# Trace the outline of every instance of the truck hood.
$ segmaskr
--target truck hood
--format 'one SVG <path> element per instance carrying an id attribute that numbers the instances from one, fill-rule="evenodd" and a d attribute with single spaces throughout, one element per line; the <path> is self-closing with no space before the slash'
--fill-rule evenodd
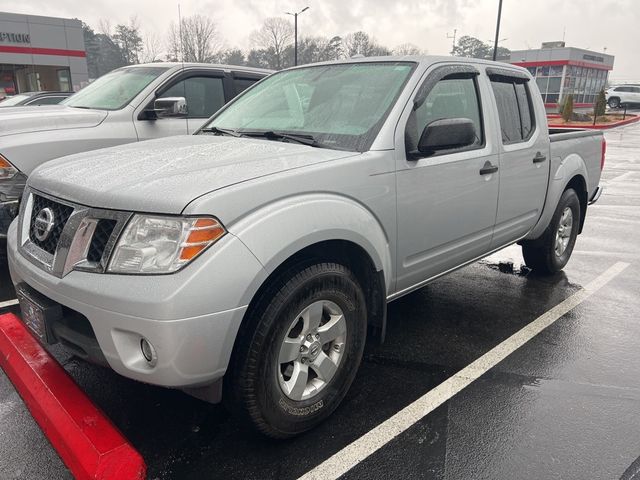
<path id="1" fill-rule="evenodd" d="M 266 140 L 207 135 L 186 135 L 147 141 L 72 155 L 48 162 L 37 168 L 29 178 L 28 184 L 32 187 L 60 198 L 93 207 L 145 212 L 178 214 L 194 199 L 207 193 L 235 184 L 285 171 L 359 154 L 358 153 L 316 148 L 304 145 Z"/>
<path id="2" fill-rule="evenodd" d="M 74 108 L 63 105 L 53 105 L 49 106 L 27 107 L 6 107 L 0 109 L 0 136 L 41 131 L 77 128 L 88 128 L 97 126 L 104 120 L 108 113 L 108 111 Z"/>

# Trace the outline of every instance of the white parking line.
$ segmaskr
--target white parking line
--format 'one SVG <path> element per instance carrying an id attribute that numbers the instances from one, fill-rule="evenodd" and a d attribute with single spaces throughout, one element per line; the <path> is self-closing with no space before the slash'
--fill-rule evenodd
<path id="1" fill-rule="evenodd" d="M 16 305 L 19 303 L 17 299 L 12 299 L 14 300 L 11 300 L 0 302 L 0 308 L 8 307 L 11 306 Z"/>
<path id="2" fill-rule="evenodd" d="M 580 250 L 573 250 L 572 254 L 593 256 L 616 257 L 621 259 L 632 260 L 640 260 L 640 254 L 623 252 L 611 251 L 604 251 Z"/>
<path id="3" fill-rule="evenodd" d="M 469 365 L 397 413 L 302 476 L 297 480 L 335 480 L 405 431 L 428 414 L 458 393 L 564 315 L 591 296 L 628 267 L 629 263 L 617 262 L 584 287 L 536 319 Z"/>
<path id="4" fill-rule="evenodd" d="M 609 185 L 614 182 L 617 182 L 622 180 L 626 180 L 636 172 L 630 171 L 627 172 L 619 175 L 603 182 L 601 183 L 605 186 Z"/>

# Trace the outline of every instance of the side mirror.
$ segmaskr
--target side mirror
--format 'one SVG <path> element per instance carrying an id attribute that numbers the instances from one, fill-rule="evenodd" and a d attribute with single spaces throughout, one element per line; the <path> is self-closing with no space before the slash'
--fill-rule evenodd
<path id="1" fill-rule="evenodd" d="M 422 154 L 431 155 L 438 151 L 465 147 L 473 144 L 476 139 L 476 133 L 473 121 L 467 118 L 438 119 L 425 126 L 418 143 L 418 151 Z"/>
<path id="2" fill-rule="evenodd" d="M 166 97 L 164 98 L 159 98 L 154 101 L 154 111 L 157 117 L 158 118 L 181 117 L 186 117 L 188 110 L 186 99 L 183 97 Z"/>

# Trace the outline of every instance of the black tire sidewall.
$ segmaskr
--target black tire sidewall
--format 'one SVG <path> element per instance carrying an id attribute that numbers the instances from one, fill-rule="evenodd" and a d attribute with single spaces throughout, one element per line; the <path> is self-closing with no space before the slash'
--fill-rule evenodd
<path id="1" fill-rule="evenodd" d="M 308 430 L 323 420 L 335 410 L 348 390 L 354 378 L 362 357 L 366 335 L 366 310 L 363 292 L 352 274 L 342 266 L 333 264 L 324 264 L 308 267 L 287 283 L 281 291 L 285 291 L 284 298 L 275 298 L 264 311 L 261 322 L 265 322 L 266 333 L 261 349 L 251 349 L 248 365 L 255 364 L 255 377 L 257 381 L 254 386 L 257 411 L 273 436 L 284 437 L 292 436 Z M 281 344 L 295 316 L 312 303 L 319 300 L 328 300 L 338 305 L 343 312 L 347 325 L 346 348 L 335 376 L 317 395 L 308 400 L 296 401 L 288 398 L 282 391 L 278 381 L 278 357 Z"/>
<path id="2" fill-rule="evenodd" d="M 568 263 L 574 248 L 580 226 L 581 214 L 581 208 L 579 199 L 576 193 L 573 189 L 567 189 L 562 195 L 555 213 L 554 214 L 547 240 L 549 252 L 548 253 L 553 270 L 558 271 L 562 269 Z M 561 217 L 563 212 L 567 207 L 571 208 L 573 217 L 571 234 L 566 248 L 561 256 L 556 255 L 555 248 L 555 236 L 558 229 Z"/>

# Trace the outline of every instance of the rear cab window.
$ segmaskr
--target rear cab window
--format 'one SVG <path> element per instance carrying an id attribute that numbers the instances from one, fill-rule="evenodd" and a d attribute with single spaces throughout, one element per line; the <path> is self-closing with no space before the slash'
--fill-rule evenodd
<path id="1" fill-rule="evenodd" d="M 501 70 L 497 74 L 488 69 L 488 73 L 498 112 L 502 140 L 503 144 L 511 144 L 525 142 L 530 139 L 535 129 L 535 118 L 531 93 L 528 78 L 515 72 L 513 76 L 506 70 Z"/>

